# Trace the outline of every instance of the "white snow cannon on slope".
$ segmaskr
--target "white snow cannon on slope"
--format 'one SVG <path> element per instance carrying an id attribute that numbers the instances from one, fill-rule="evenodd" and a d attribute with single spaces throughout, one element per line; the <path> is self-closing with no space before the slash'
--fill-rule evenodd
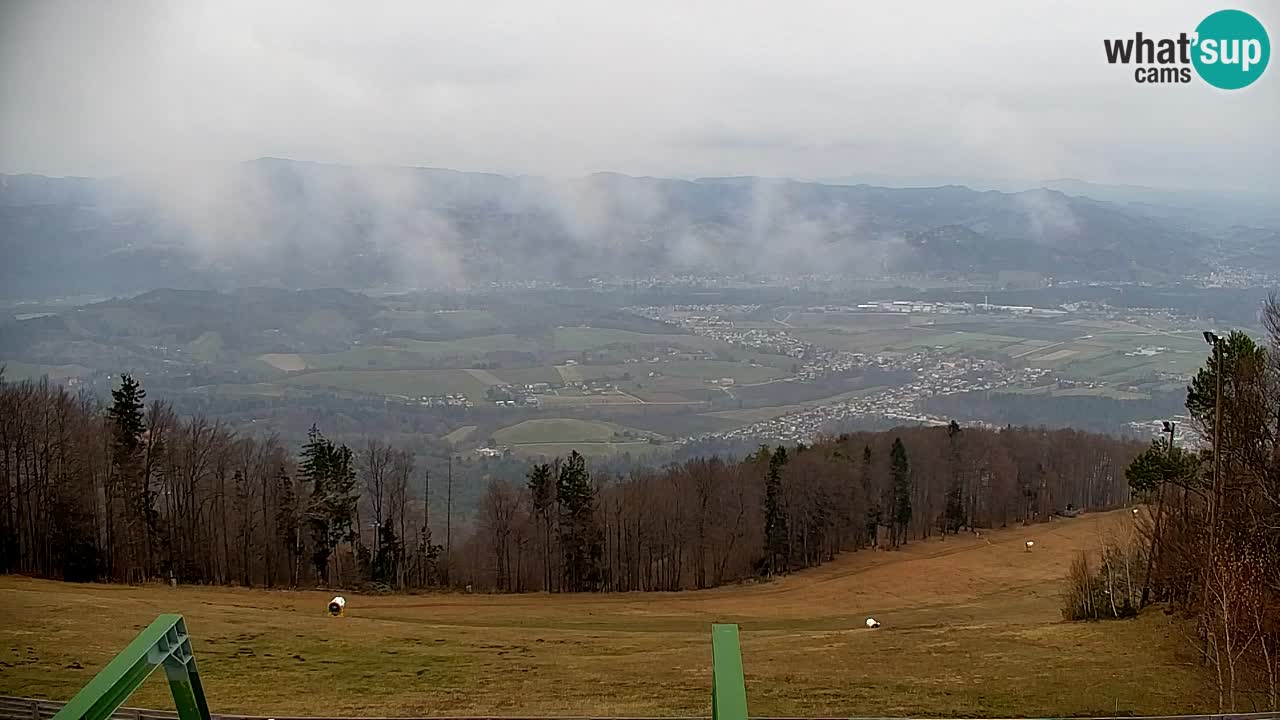
<path id="1" fill-rule="evenodd" d="M 332 599 L 328 605 L 328 610 L 331 616 L 341 616 L 344 614 L 345 604 L 345 599 L 341 596 L 337 596 Z"/>

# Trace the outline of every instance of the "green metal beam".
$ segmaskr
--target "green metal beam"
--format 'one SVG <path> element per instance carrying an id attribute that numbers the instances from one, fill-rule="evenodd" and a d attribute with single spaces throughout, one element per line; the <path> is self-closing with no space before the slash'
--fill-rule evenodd
<path id="1" fill-rule="evenodd" d="M 158 666 L 164 667 L 180 720 L 211 720 L 182 615 L 168 614 L 160 616 L 145 629 L 68 703 L 54 716 L 54 720 L 107 720 Z"/>
<path id="2" fill-rule="evenodd" d="M 713 700 L 712 714 L 714 720 L 748 720 L 744 675 L 740 647 L 738 626 L 734 624 L 712 624 L 713 682 L 712 686 Z"/>

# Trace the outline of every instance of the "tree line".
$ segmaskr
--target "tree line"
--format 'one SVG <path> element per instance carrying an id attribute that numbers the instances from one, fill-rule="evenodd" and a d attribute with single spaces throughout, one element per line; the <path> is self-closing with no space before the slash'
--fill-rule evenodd
<path id="1" fill-rule="evenodd" d="M 1128 440 L 1067 430 L 964 428 L 953 422 L 949 426 L 847 434 L 796 447 L 761 447 L 746 459 L 696 458 L 662 468 L 636 468 L 623 475 L 593 475 L 580 454 L 533 465 L 524 484 L 498 479 L 490 480 L 465 543 L 453 551 L 469 584 L 503 591 L 669 591 L 704 588 L 796 571 L 832 560 L 839 553 L 874 548 L 892 549 L 907 543 L 977 529 L 1047 521 L 1072 510 L 1116 508 L 1130 501 L 1123 470 L 1142 447 Z"/>
<path id="2" fill-rule="evenodd" d="M 256 586 L 377 586 L 395 590 L 442 586 L 515 592 L 641 591 L 704 588 L 811 568 L 845 552 L 902 544 L 979 528 L 1048 521 L 1067 509 L 1108 509 L 1129 502 L 1123 469 L 1142 448 L 1127 440 L 1068 430 L 947 426 L 842 434 L 803 447 L 760 447 L 746 458 L 698 457 L 664 467 L 593 465 L 578 453 L 530 466 L 523 481 L 489 476 L 475 513 L 455 526 L 450 499 L 443 514 L 426 501 L 433 478 L 417 466 L 414 453 L 373 438 L 348 448 L 313 427 L 304 444 L 293 452 L 275 435 L 249 436 L 201 415 L 180 418 L 165 401 L 147 401 L 140 383 L 125 375 L 107 403 L 43 381 L 6 382 L 0 372 L 0 570 L 78 581 L 168 581 Z"/>
<path id="3" fill-rule="evenodd" d="M 393 587 L 426 587 L 442 582 L 440 543 L 433 541 L 425 498 L 427 475 L 415 472 L 414 455 L 372 439 L 356 451 L 327 438 L 315 427 L 295 458 L 274 434 L 261 437 L 235 433 L 221 422 L 199 415 L 180 419 L 164 401 L 145 402 L 145 390 L 126 374 L 106 407 L 89 394 L 76 394 L 46 381 L 6 382 L 0 373 L 0 570 L 77 581 L 141 582 L 151 580 L 255 586 L 348 585 L 366 581 Z"/>
<path id="4" fill-rule="evenodd" d="M 1193 428 L 1204 441 L 1199 449 L 1180 447 L 1169 439 L 1157 440 L 1125 470 L 1131 486 L 1153 508 L 1134 554 L 1143 560 L 1142 581 L 1136 603 L 1140 607 L 1154 601 L 1168 603 L 1185 623 L 1187 640 L 1197 651 L 1217 690 L 1220 709 L 1280 708 L 1280 446 L 1280 307 L 1273 295 L 1261 312 L 1267 336 L 1263 343 L 1238 330 L 1223 337 L 1205 334 L 1211 346 L 1206 363 L 1193 378 L 1186 395 L 1186 407 Z"/>

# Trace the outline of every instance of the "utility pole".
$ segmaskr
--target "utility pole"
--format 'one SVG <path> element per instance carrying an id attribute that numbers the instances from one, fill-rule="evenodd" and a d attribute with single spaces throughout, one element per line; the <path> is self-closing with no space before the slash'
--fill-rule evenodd
<path id="1" fill-rule="evenodd" d="M 1213 448 L 1214 466 L 1215 523 L 1221 513 L 1222 487 L 1221 463 L 1222 393 L 1224 369 L 1221 348 L 1221 339 L 1215 336 L 1214 342 L 1215 364 L 1217 366 L 1215 396 L 1215 414 Z"/>
<path id="2" fill-rule="evenodd" d="M 1209 331 L 1204 331 L 1204 340 L 1213 346 L 1213 377 L 1215 384 L 1213 391 L 1213 491 L 1210 500 L 1210 527 L 1211 539 L 1215 535 L 1219 518 L 1222 487 L 1222 376 L 1226 369 L 1222 365 L 1222 339 Z"/>
<path id="3" fill-rule="evenodd" d="M 423 528 L 425 532 L 420 534 L 420 542 L 423 535 L 430 538 L 429 513 L 429 471 L 424 469 L 423 509 L 424 513 L 423 518 Z M 421 581 L 423 586 L 426 586 L 429 580 L 429 574 L 427 562 L 430 555 L 431 549 L 429 539 L 425 547 L 421 548 L 421 564 L 422 576 Z"/>
<path id="4" fill-rule="evenodd" d="M 1216 385 L 1215 394 L 1213 441 L 1212 449 L 1214 461 L 1210 502 L 1210 528 L 1209 561 L 1214 562 L 1219 521 L 1221 510 L 1221 457 L 1222 385 L 1224 371 L 1222 353 L 1222 338 L 1210 331 L 1204 331 L 1203 336 L 1213 347 L 1213 353 Z"/>
<path id="5" fill-rule="evenodd" d="M 1162 478 L 1157 491 L 1157 508 L 1148 557 L 1148 563 L 1142 589 L 1139 608 L 1143 608 L 1149 603 L 1151 578 L 1155 561 L 1159 548 L 1163 510 L 1163 497 L 1166 483 L 1171 479 L 1167 476 Z M 1166 471 L 1170 472 L 1175 470 L 1174 463 L 1175 458 L 1174 447 L 1176 422 L 1170 421 L 1163 421 L 1163 430 L 1168 433 L 1169 438 L 1166 453 L 1167 462 Z"/>
<path id="6" fill-rule="evenodd" d="M 453 458 L 451 451 L 448 458 L 447 491 L 446 524 L 446 532 L 444 577 L 446 585 L 448 584 L 451 559 L 451 542 L 452 494 L 453 474 L 452 470 Z"/>

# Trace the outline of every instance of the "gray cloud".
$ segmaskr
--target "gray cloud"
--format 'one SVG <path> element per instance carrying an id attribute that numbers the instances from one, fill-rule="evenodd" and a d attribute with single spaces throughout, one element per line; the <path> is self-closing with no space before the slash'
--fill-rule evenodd
<path id="1" fill-rule="evenodd" d="M 1280 113 L 1280 70 L 1270 69 L 1258 86 L 1233 94 L 1199 86 L 1142 87 L 1103 60 L 1101 38 L 1187 31 L 1218 5 L 1192 1 L 1032 3 L 1014 1 L 885 3 L 736 1 L 710 2 L 381 2 L 353 4 L 235 0 L 174 3 L 133 0 L 105 3 L 29 0 L 0 5 L 0 171 L 103 175 L 269 155 L 357 163 L 420 165 L 513 173 L 577 175 L 604 170 L 666 176 L 747 174 L 818 177 L 866 173 L 1039 179 L 1077 176 L 1091 181 L 1238 189 L 1270 182 L 1279 145 L 1272 125 Z M 1254 13 L 1280 37 L 1276 6 L 1257 0 L 1235 4 Z"/>

